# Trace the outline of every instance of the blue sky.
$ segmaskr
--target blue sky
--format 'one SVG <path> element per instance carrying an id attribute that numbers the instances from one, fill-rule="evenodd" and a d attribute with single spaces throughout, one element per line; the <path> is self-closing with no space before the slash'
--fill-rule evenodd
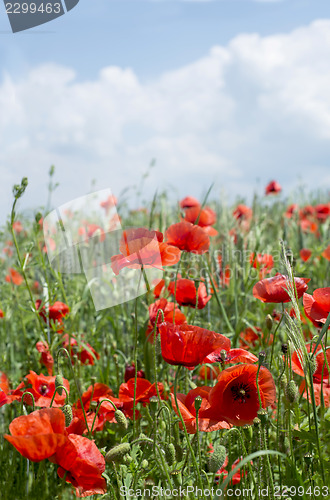
<path id="1" fill-rule="evenodd" d="M 212 182 L 216 181 L 215 194 L 224 189 L 231 195 L 249 196 L 256 189 L 262 192 L 263 184 L 276 177 L 289 195 L 301 177 L 310 188 L 329 187 L 330 117 L 330 8 L 328 0 L 301 0 L 259 1 L 253 0 L 169 1 L 81 0 L 72 11 L 52 22 L 22 33 L 12 34 L 2 3 L 0 10 L 0 172 L 3 180 L 0 187 L 0 218 L 2 222 L 9 209 L 11 186 L 26 174 L 30 184 L 24 203 L 28 206 L 45 203 L 47 175 L 50 164 L 55 163 L 59 187 L 55 193 L 54 204 L 61 204 L 87 192 L 94 177 L 96 189 L 110 187 L 116 195 L 127 185 L 138 184 L 152 157 L 158 160 L 146 183 L 146 196 L 152 196 L 154 190 L 167 187 L 180 197 L 189 194 L 200 196 Z"/>

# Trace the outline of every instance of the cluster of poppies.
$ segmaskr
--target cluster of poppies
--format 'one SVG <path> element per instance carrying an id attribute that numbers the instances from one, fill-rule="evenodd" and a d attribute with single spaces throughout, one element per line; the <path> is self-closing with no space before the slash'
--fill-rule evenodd
<path id="1" fill-rule="evenodd" d="M 158 281 L 153 290 L 154 298 L 149 294 L 147 337 L 149 342 L 160 342 L 162 359 L 168 364 L 193 370 L 201 364 L 196 379 L 204 384 L 191 389 L 187 394 L 177 393 L 173 386 L 167 394 L 162 383 L 153 383 L 146 379 L 143 370 L 137 370 L 133 363 L 125 368 L 125 382 L 120 385 L 117 398 L 109 386 L 93 382 L 74 404 L 69 404 L 70 387 L 68 379 L 53 376 L 54 360 L 46 341 L 38 341 L 35 348 L 41 353 L 40 363 L 46 367 L 48 376 L 30 371 L 15 389 L 10 389 L 8 378 L 2 372 L 0 380 L 0 406 L 20 401 L 40 409 L 14 419 L 9 426 L 10 433 L 4 437 L 25 457 L 32 461 L 49 460 L 58 465 L 58 475 L 75 486 L 77 497 L 106 493 L 106 481 L 102 475 L 105 470 L 105 459 L 90 437 L 92 433 L 102 431 L 107 423 L 128 425 L 126 419 L 139 418 L 141 414 L 135 405 L 147 406 L 153 396 L 170 399 L 174 412 L 181 415 L 186 431 L 191 434 L 201 431 L 206 432 L 251 424 L 261 408 L 275 407 L 276 391 L 274 380 L 269 370 L 263 364 L 263 359 L 249 351 L 262 339 L 266 345 L 272 343 L 273 337 L 270 332 L 266 339 L 260 327 L 248 327 L 240 336 L 240 348 L 231 348 L 231 342 L 225 335 L 188 323 L 187 318 L 208 306 L 219 285 L 224 287 L 230 284 L 230 270 L 220 254 L 217 258 L 217 278 L 206 284 L 205 278 L 194 280 L 178 274 Z M 119 253 L 111 257 L 111 269 L 117 277 L 125 268 L 141 270 L 152 267 L 160 270 L 179 263 L 183 252 L 200 255 L 209 251 L 212 238 L 217 236 L 215 211 L 189 195 L 180 202 L 181 220 L 169 226 L 164 233 L 143 227 L 124 229 L 119 244 Z M 274 260 L 271 254 L 250 253 L 250 266 L 259 272 L 259 280 L 253 287 L 252 296 L 264 303 L 290 303 L 293 292 L 299 300 L 302 296 L 305 316 L 317 329 L 323 327 L 330 312 L 330 288 L 318 288 L 311 295 L 307 293 L 309 278 L 294 277 L 294 284 L 283 274 L 267 277 L 274 268 Z M 73 362 L 93 365 L 100 356 L 92 346 L 85 341 L 83 336 L 65 333 L 65 318 L 71 313 L 68 305 L 59 301 L 45 305 L 38 299 L 34 306 L 42 322 L 50 326 L 54 334 L 61 336 L 61 345 L 67 349 Z M 330 390 L 329 370 L 330 354 L 319 346 L 315 356 L 316 366 L 313 376 L 316 403 L 329 406 Z M 292 204 L 284 215 L 288 218 L 296 217 L 303 231 L 317 232 L 317 227 L 329 217 L 329 205 L 299 208 Z M 253 215 L 252 209 L 240 203 L 233 212 L 235 226 L 230 233 L 235 242 L 238 230 L 248 231 Z M 105 241 L 105 228 L 86 222 L 79 228 L 79 236 L 87 239 L 98 234 L 100 241 Z M 291 354 L 291 368 L 297 375 L 306 377 L 299 352 Z M 9 268 L 6 281 L 16 286 L 23 284 L 23 277 L 14 268 Z M 280 193 L 281 188 L 275 180 L 266 187 L 265 195 Z M 107 215 L 116 202 L 112 196 L 100 204 Z M 307 262 L 313 253 L 307 249 L 301 249 L 300 254 L 302 261 Z M 308 397 L 304 379 L 299 388 L 304 397 Z M 330 246 L 321 254 L 330 261 Z M 18 233 L 22 231 L 22 227 L 17 224 L 14 230 Z M 308 343 L 305 348 L 311 353 L 312 345 Z M 182 307 L 191 307 L 188 313 Z M 225 462 L 220 473 L 225 472 Z M 290 315 L 296 314 L 292 308 Z"/>

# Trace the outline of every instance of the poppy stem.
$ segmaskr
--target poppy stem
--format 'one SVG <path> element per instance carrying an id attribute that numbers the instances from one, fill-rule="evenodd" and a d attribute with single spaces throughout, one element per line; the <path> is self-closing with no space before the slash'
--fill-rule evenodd
<path id="1" fill-rule="evenodd" d="M 138 308 L 138 300 L 139 292 L 141 281 L 142 273 L 140 273 L 137 290 L 137 293 L 135 301 L 134 314 L 134 346 L 133 357 L 135 368 L 134 385 L 133 408 L 133 440 L 135 439 L 136 433 L 136 402 L 137 382 L 137 375 L 138 371 L 137 364 L 137 356 L 138 334 L 138 322 L 137 318 Z M 142 268 L 143 270 L 143 265 Z"/>
<path id="2" fill-rule="evenodd" d="M 35 411 L 35 399 L 32 393 L 28 391 L 25 391 L 22 396 L 21 398 L 22 410 L 23 412 L 24 406 L 24 396 L 26 395 L 30 395 L 32 399 L 33 410 L 31 411 Z"/>
<path id="3" fill-rule="evenodd" d="M 180 371 L 182 365 L 179 365 L 175 376 L 174 387 L 174 397 L 177 410 L 183 429 L 188 447 L 189 451 L 190 451 L 195 472 L 197 481 L 199 488 L 203 491 L 203 485 L 201 479 L 200 473 L 195 454 L 193 450 L 185 424 L 179 407 L 177 396 L 177 389 Z M 203 492 L 202 496 L 205 500 L 205 496 Z"/>
<path id="4" fill-rule="evenodd" d="M 271 353 L 271 357 L 270 362 L 269 369 L 271 369 L 273 360 L 274 353 L 275 341 L 276 334 L 281 324 L 282 320 L 284 316 L 284 305 L 282 302 L 282 314 L 280 319 L 275 329 L 273 336 L 272 346 Z"/>
<path id="5" fill-rule="evenodd" d="M 58 393 L 60 389 L 61 391 L 63 388 L 66 394 L 65 404 L 68 404 L 69 402 L 69 395 L 67 389 L 62 385 L 56 386 L 50 403 L 50 407 L 52 407 L 56 393 L 57 391 Z"/>
<path id="6" fill-rule="evenodd" d="M 75 383 L 79 399 L 83 413 L 85 423 L 86 427 L 89 437 L 91 436 L 91 432 L 88 425 L 85 409 L 82 400 L 80 388 L 71 363 L 71 359 L 69 354 L 67 350 L 63 347 L 61 347 L 58 351 L 56 360 L 57 368 L 57 373 L 60 373 L 59 366 L 59 359 L 60 355 L 62 352 L 66 355 L 71 372 Z"/>
<path id="7" fill-rule="evenodd" d="M 258 396 L 259 404 L 259 409 L 262 409 L 262 402 L 260 393 L 259 382 L 259 373 L 261 365 L 261 364 L 259 361 L 256 377 L 256 384 Z"/>
<path id="8" fill-rule="evenodd" d="M 310 386 L 310 391 L 312 402 L 313 413 L 315 426 L 315 431 L 317 444 L 317 448 L 319 456 L 319 459 L 321 471 L 321 475 L 324 483 L 325 483 L 325 477 L 324 472 L 323 459 L 321 451 L 319 433 L 319 429 L 318 418 L 316 409 L 316 405 L 314 389 L 313 382 L 313 373 L 310 360 L 308 357 L 308 371 Z"/>
<path id="9" fill-rule="evenodd" d="M 231 324 L 230 323 L 226 312 L 220 297 L 218 293 L 212 277 L 211 272 L 210 265 L 207 259 L 205 257 L 204 262 L 205 260 L 208 272 L 208 273 L 212 287 L 214 291 L 214 292 L 220 311 L 229 330 L 234 336 L 235 332 Z"/>
<path id="10" fill-rule="evenodd" d="M 95 423 L 95 421 L 102 403 L 105 401 L 109 402 L 113 406 L 115 411 L 117 411 L 117 407 L 116 406 L 110 399 L 106 398 L 104 399 L 102 399 L 99 403 L 96 410 L 95 415 L 92 424 L 92 426 L 90 431 L 92 434 Z"/>
<path id="11" fill-rule="evenodd" d="M 13 225 L 15 220 L 15 207 L 18 199 L 16 197 L 12 207 L 10 223 L 10 230 L 13 240 L 16 252 L 20 267 L 20 270 L 23 276 L 25 283 L 34 312 L 36 313 L 38 323 L 41 329 L 43 337 L 45 334 L 43 324 L 40 315 L 36 309 L 35 304 L 30 286 L 27 277 L 25 270 L 26 262 L 23 262 L 20 252 L 15 233 Z"/>

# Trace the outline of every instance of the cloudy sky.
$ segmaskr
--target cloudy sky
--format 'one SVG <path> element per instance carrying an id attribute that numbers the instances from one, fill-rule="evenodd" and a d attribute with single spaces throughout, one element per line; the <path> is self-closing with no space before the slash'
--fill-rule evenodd
<path id="1" fill-rule="evenodd" d="M 301 182 L 312 189 L 330 188 L 330 0 L 172 0 L 80 0 L 79 4 L 69 13 L 47 24 L 22 33 L 12 34 L 3 3 L 0 9 L 0 223 L 4 221 L 11 205 L 11 187 L 25 175 L 29 177 L 29 186 L 22 206 L 33 207 L 46 204 L 48 169 L 54 163 L 59 186 L 53 196 L 54 206 L 64 203 L 93 190 L 109 188 L 117 195 L 125 188 L 139 184 L 152 159 L 157 159 L 145 184 L 145 195 L 151 197 L 155 190 L 168 189 L 173 196 L 193 195 L 200 197 L 214 181 L 214 196 L 225 190 L 229 197 L 240 195 L 250 198 L 254 190 L 262 194 L 265 183 L 274 178 L 282 184 L 286 196 Z"/>

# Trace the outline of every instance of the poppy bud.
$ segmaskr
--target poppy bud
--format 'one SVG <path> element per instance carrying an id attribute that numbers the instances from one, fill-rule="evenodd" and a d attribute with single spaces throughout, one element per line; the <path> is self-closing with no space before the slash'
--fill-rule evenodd
<path id="1" fill-rule="evenodd" d="M 176 456 L 178 462 L 180 462 L 183 458 L 183 450 L 181 446 L 177 444 L 175 444 Z"/>
<path id="2" fill-rule="evenodd" d="M 245 424 L 243 427 L 243 431 L 248 442 L 249 441 L 250 443 L 251 439 L 252 441 L 253 435 L 252 425 L 249 424 Z"/>
<path id="3" fill-rule="evenodd" d="M 287 398 L 290 403 L 294 403 L 297 400 L 298 396 L 298 389 L 294 380 L 290 380 L 287 384 L 285 388 L 285 394 Z"/>
<path id="4" fill-rule="evenodd" d="M 258 428 L 261 423 L 261 420 L 257 417 L 256 416 L 253 420 L 253 424 L 255 428 Z"/>
<path id="5" fill-rule="evenodd" d="M 128 443 L 123 443 L 114 447 L 110 450 L 108 452 L 105 457 L 106 462 L 121 462 L 125 456 L 126 455 L 130 452 L 130 444 Z"/>
<path id="6" fill-rule="evenodd" d="M 273 324 L 273 319 L 271 315 L 269 313 L 266 317 L 265 321 L 266 327 L 269 330 L 267 331 L 271 331 Z"/>
<path id="7" fill-rule="evenodd" d="M 268 420 L 268 415 L 266 410 L 264 409 L 259 409 L 257 413 L 261 423 L 264 427 L 267 424 Z"/>
<path id="8" fill-rule="evenodd" d="M 150 407 L 151 410 L 154 414 L 157 411 L 158 407 L 159 398 L 157 396 L 153 396 L 149 399 Z"/>
<path id="9" fill-rule="evenodd" d="M 39 211 L 35 216 L 35 221 L 38 225 L 39 221 L 42 219 L 42 215 Z"/>
<path id="10" fill-rule="evenodd" d="M 119 425 L 122 428 L 126 430 L 128 426 L 128 422 L 123 412 L 122 411 L 117 409 L 114 413 L 114 416 L 116 421 Z"/>
<path id="11" fill-rule="evenodd" d="M 260 351 L 262 352 L 259 352 L 259 365 L 261 366 L 264 362 L 266 358 L 266 353 L 264 351 Z"/>
<path id="12" fill-rule="evenodd" d="M 280 379 L 280 382 L 283 389 L 285 390 L 287 383 L 287 377 L 285 373 L 283 373 Z"/>
<path id="13" fill-rule="evenodd" d="M 317 369 L 317 364 L 316 357 L 311 354 L 310 353 L 309 358 L 310 366 L 312 374 L 314 374 Z"/>
<path id="14" fill-rule="evenodd" d="M 288 350 L 288 344 L 283 343 L 281 347 L 283 354 L 287 354 Z"/>
<path id="15" fill-rule="evenodd" d="M 176 451 L 174 445 L 171 443 L 166 443 L 164 448 L 165 450 L 165 457 L 167 462 L 169 466 L 171 466 L 173 465 L 175 461 Z"/>
<path id="16" fill-rule="evenodd" d="M 212 454 L 210 454 L 208 461 L 208 470 L 211 472 L 216 472 L 222 467 L 225 462 L 227 454 L 225 447 L 221 445 L 220 445 L 218 446 L 217 446 Z"/>
<path id="17" fill-rule="evenodd" d="M 313 461 L 313 455 L 310 453 L 304 455 L 304 460 L 308 468 L 310 467 Z"/>
<path id="18" fill-rule="evenodd" d="M 201 407 L 202 403 L 202 398 L 199 396 L 198 395 L 195 399 L 194 404 L 196 412 L 198 412 Z"/>
<path id="19" fill-rule="evenodd" d="M 59 395 L 62 395 L 63 389 L 59 386 L 63 386 L 64 385 L 64 381 L 62 375 L 58 374 L 55 378 L 55 391 L 58 387 L 59 388 L 57 392 L 58 392 Z"/>
<path id="20" fill-rule="evenodd" d="M 67 404 L 61 408 L 61 409 L 65 416 L 65 427 L 68 427 L 70 424 L 73 418 L 72 408 L 71 405 Z"/>
<path id="21" fill-rule="evenodd" d="M 143 469 L 147 469 L 149 465 L 148 460 L 144 459 L 143 459 L 141 463 L 141 468 Z"/>

